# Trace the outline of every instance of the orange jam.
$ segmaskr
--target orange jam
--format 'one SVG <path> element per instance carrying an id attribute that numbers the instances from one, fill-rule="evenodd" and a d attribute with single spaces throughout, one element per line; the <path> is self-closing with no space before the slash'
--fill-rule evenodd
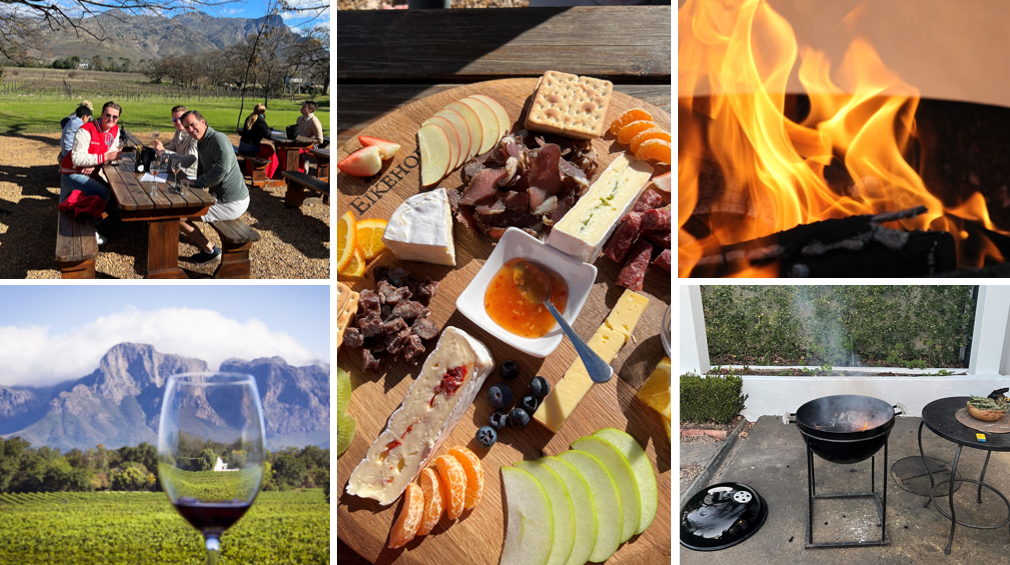
<path id="1" fill-rule="evenodd" d="M 531 303 L 520 291 L 513 281 L 513 269 L 522 258 L 513 258 L 506 262 L 490 281 L 484 297 L 484 306 L 489 317 L 500 326 L 511 333 L 527 338 L 537 338 L 545 335 L 557 325 L 555 319 L 544 305 Z M 548 275 L 552 288 L 550 301 L 561 314 L 565 313 L 568 297 L 568 288 L 564 279 L 552 271 L 541 266 L 540 268 Z"/>

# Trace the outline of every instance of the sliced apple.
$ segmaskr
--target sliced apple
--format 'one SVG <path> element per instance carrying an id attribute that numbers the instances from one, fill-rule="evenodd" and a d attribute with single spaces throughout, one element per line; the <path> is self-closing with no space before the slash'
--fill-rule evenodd
<path id="1" fill-rule="evenodd" d="M 445 106 L 442 110 L 451 110 L 455 111 L 461 115 L 466 123 L 471 137 L 470 151 L 467 158 L 477 155 L 483 142 L 484 133 L 483 126 L 477 113 L 469 106 L 459 101 L 455 101 Z"/>
<path id="2" fill-rule="evenodd" d="M 553 539 L 551 553 L 546 565 L 567 565 L 575 539 L 575 519 L 574 510 L 568 490 L 559 475 L 548 466 L 538 461 L 522 461 L 515 464 L 515 468 L 525 470 L 534 476 L 542 486 L 548 497 L 552 509 L 553 525 Z"/>
<path id="3" fill-rule="evenodd" d="M 534 476 L 528 472 L 517 468 L 501 467 L 502 482 L 505 493 L 505 502 L 507 510 L 507 529 L 503 547 L 500 565 L 545 565 L 550 557 L 553 539 L 553 517 L 550 502 L 544 489 Z"/>
<path id="4" fill-rule="evenodd" d="M 364 135 L 358 137 L 359 142 L 364 146 L 377 146 L 380 150 L 382 160 L 388 160 L 395 156 L 401 146 L 393 142 Z"/>
<path id="5" fill-rule="evenodd" d="M 610 473 L 596 457 L 582 451 L 570 450 L 559 455 L 560 458 L 572 464 L 584 478 L 588 486 L 595 504 L 597 528 L 597 534 L 593 552 L 589 560 L 596 563 L 605 561 L 613 555 L 620 545 L 623 525 L 622 505 L 617 488 Z"/>
<path id="6" fill-rule="evenodd" d="M 421 168 L 422 186 L 427 187 L 438 183 L 447 174 L 452 158 L 449 139 L 441 127 L 432 122 L 421 127 L 417 132 L 418 142 L 421 158 Z"/>
<path id="7" fill-rule="evenodd" d="M 499 133 L 498 119 L 488 104 L 476 98 L 468 97 L 458 101 L 472 108 L 479 118 L 484 133 L 478 154 L 482 154 L 493 148 L 501 138 Z"/>
<path id="8" fill-rule="evenodd" d="M 462 163 L 461 147 L 459 138 L 454 128 L 450 122 L 443 117 L 439 116 L 434 116 L 429 123 L 438 125 L 445 133 L 449 141 L 451 158 L 450 164 L 446 173 L 450 173 Z"/>
<path id="9" fill-rule="evenodd" d="M 555 457 L 544 457 L 537 460 L 554 470 L 564 483 L 569 494 L 570 500 L 574 510 L 575 522 L 575 532 L 572 548 L 566 565 L 584 565 L 591 557 L 596 541 L 597 534 L 596 509 L 589 487 L 585 480 L 575 467 L 566 461 Z"/>
<path id="10" fill-rule="evenodd" d="M 434 115 L 442 117 L 451 123 L 460 141 L 461 153 L 461 159 L 457 167 L 467 160 L 475 153 L 479 146 L 475 147 L 473 145 L 475 140 L 471 136 L 469 127 L 465 120 L 457 110 L 447 109 L 442 109 Z"/>
<path id="11" fill-rule="evenodd" d="M 639 490 L 636 477 L 627 460 L 621 452 L 607 441 L 597 437 L 587 436 L 575 441 L 571 445 L 572 449 L 585 452 L 597 458 L 607 469 L 610 473 L 618 490 L 622 506 L 623 525 L 621 539 L 622 544 L 636 534 L 639 525 L 641 514 L 641 506 Z"/>
<path id="12" fill-rule="evenodd" d="M 508 117 L 508 115 L 503 106 L 491 97 L 480 94 L 471 95 L 471 98 L 475 98 L 484 102 L 490 107 L 495 114 L 499 125 L 499 132 L 498 130 L 499 139 L 508 133 L 511 128 L 511 122 Z"/>
<path id="13" fill-rule="evenodd" d="M 610 443 L 623 454 L 633 471 L 638 485 L 641 505 L 641 515 L 636 534 L 643 533 L 653 521 L 658 505 L 658 492 L 655 474 L 646 453 L 635 439 L 625 432 L 612 428 L 603 428 L 592 435 Z"/>
<path id="14" fill-rule="evenodd" d="M 376 146 L 367 146 L 355 151 L 337 163 L 337 168 L 344 173 L 359 177 L 368 177 L 376 174 L 382 169 L 381 149 Z"/>

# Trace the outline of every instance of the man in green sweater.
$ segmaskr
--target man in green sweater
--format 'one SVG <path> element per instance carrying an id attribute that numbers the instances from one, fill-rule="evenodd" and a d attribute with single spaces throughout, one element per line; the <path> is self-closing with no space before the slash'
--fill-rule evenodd
<path id="1" fill-rule="evenodd" d="M 230 141 L 225 135 L 209 127 L 201 114 L 194 109 L 183 114 L 180 119 L 183 127 L 190 136 L 197 140 L 198 160 L 197 178 L 191 182 L 183 182 L 188 186 L 207 189 L 215 198 L 215 203 L 202 218 L 204 222 L 225 221 L 239 218 L 248 208 L 250 197 Z M 210 242 L 190 218 L 180 219 L 182 232 L 202 250 L 189 260 L 197 264 L 203 264 L 220 258 L 221 250 Z"/>

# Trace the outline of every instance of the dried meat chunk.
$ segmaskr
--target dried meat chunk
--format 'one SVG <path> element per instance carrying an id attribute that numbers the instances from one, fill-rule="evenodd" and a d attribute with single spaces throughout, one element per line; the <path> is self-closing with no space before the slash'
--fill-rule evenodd
<path id="1" fill-rule="evenodd" d="M 371 350 L 366 348 L 362 350 L 362 362 L 363 370 L 370 372 L 379 372 L 381 368 L 381 355 L 377 355 Z"/>
<path id="2" fill-rule="evenodd" d="M 373 312 L 380 312 L 381 299 L 376 292 L 366 289 L 361 291 L 359 298 L 358 309 L 359 315 L 366 315 Z"/>
<path id="3" fill-rule="evenodd" d="M 436 294 L 439 285 L 438 281 L 427 280 L 419 286 L 418 297 L 425 300 L 428 304 Z"/>
<path id="4" fill-rule="evenodd" d="M 628 252 L 637 240 L 639 235 L 643 219 L 643 214 L 639 213 L 631 212 L 622 217 L 620 224 L 606 245 L 603 251 L 605 255 L 619 264 L 623 264 Z"/>
<path id="5" fill-rule="evenodd" d="M 390 267 L 382 265 L 374 267 L 372 272 L 374 278 L 377 283 L 382 280 L 388 280 L 389 273 Z"/>
<path id="6" fill-rule="evenodd" d="M 643 213 L 641 228 L 644 231 L 670 232 L 672 228 L 671 211 L 668 207 L 665 209 L 657 209 L 649 210 Z"/>
<path id="7" fill-rule="evenodd" d="M 360 329 L 363 336 L 367 338 L 383 334 L 383 322 L 378 313 L 372 312 L 366 316 L 358 319 L 358 326 Z"/>
<path id="8" fill-rule="evenodd" d="M 666 271 L 667 272 L 671 272 L 671 260 L 672 254 L 671 250 L 668 248 L 663 250 L 663 252 L 653 260 L 652 265 Z M 346 336 L 345 341 L 346 343 Z"/>
<path id="9" fill-rule="evenodd" d="M 425 347 L 420 337 L 416 334 L 412 334 L 406 338 L 403 350 L 404 359 L 411 360 L 417 358 L 425 352 Z"/>
<path id="10" fill-rule="evenodd" d="M 401 267 L 397 267 L 389 269 L 387 277 L 390 283 L 397 287 L 405 286 L 404 284 L 410 274 L 407 270 Z"/>
<path id="11" fill-rule="evenodd" d="M 643 238 L 655 244 L 661 248 L 671 249 L 672 239 L 672 232 L 668 231 L 666 232 L 651 232 L 643 234 Z"/>
<path id="12" fill-rule="evenodd" d="M 380 281 L 378 289 L 381 302 L 394 307 L 398 304 L 412 297 L 412 293 L 407 286 L 396 287 L 384 281 Z"/>
<path id="13" fill-rule="evenodd" d="M 635 291 L 640 291 L 643 287 L 645 274 L 651 260 L 651 256 L 653 249 L 652 243 L 640 239 L 631 250 L 627 262 L 618 275 L 616 282 L 617 285 Z"/>
<path id="14" fill-rule="evenodd" d="M 364 337 L 359 328 L 353 327 L 349 327 L 345 329 L 344 341 L 344 345 L 351 348 L 358 349 L 364 346 Z"/>
<path id="15" fill-rule="evenodd" d="M 649 210 L 657 208 L 662 205 L 662 195 L 651 189 L 647 189 L 642 194 L 633 207 L 631 211 L 636 212 L 645 212 Z"/>
<path id="16" fill-rule="evenodd" d="M 422 305 L 421 303 L 414 301 L 405 301 L 393 308 L 391 315 L 395 318 L 401 318 L 407 321 L 409 321 L 425 317 L 430 314 L 430 310 Z"/>
<path id="17" fill-rule="evenodd" d="M 407 339 L 412 333 L 410 329 L 404 329 L 395 334 L 386 335 L 386 351 L 393 355 L 398 355 L 402 353 L 403 347 Z"/>
<path id="18" fill-rule="evenodd" d="M 383 323 L 383 331 L 386 335 L 395 334 L 409 327 L 403 318 L 395 317 L 390 320 Z"/>
<path id="19" fill-rule="evenodd" d="M 411 331 L 423 339 L 431 339 L 438 335 L 439 331 L 438 325 L 430 318 L 422 318 L 415 321 L 411 328 Z"/>

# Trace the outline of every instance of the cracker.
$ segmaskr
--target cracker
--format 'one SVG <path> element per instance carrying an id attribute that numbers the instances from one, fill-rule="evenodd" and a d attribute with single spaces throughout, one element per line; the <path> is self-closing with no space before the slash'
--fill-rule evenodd
<path id="1" fill-rule="evenodd" d="M 353 291 L 348 287 L 339 282 L 337 283 L 338 297 L 338 326 L 337 345 L 338 350 L 342 344 L 345 331 L 356 312 L 359 300 L 359 293 Z"/>
<path id="2" fill-rule="evenodd" d="M 612 92 L 612 82 L 553 71 L 547 71 L 539 81 L 527 114 L 525 125 L 526 129 L 581 139 L 591 139 L 601 137 L 603 133 L 606 115 Z"/>

